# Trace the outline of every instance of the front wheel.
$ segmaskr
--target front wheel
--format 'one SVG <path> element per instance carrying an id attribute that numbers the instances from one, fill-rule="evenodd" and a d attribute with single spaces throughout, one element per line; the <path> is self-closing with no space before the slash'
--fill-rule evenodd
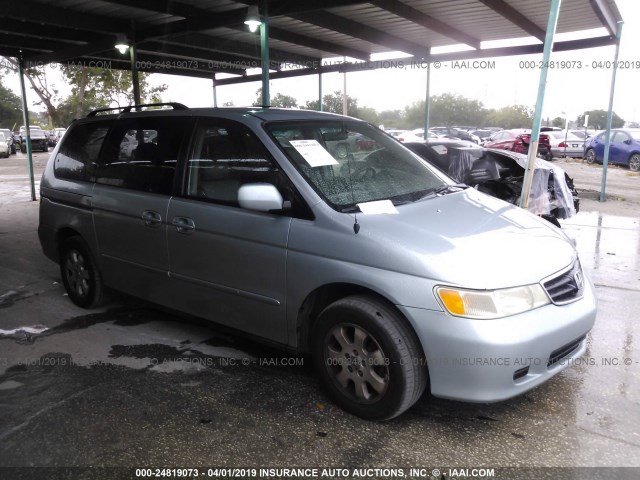
<path id="1" fill-rule="evenodd" d="M 427 369 L 422 351 L 413 331 L 405 324 L 404 320 L 397 311 L 372 297 L 364 296 L 352 296 L 337 301 L 325 308 L 319 316 L 312 330 L 313 343 L 312 350 L 314 363 L 331 398 L 345 410 L 366 419 L 385 420 L 399 415 L 413 405 L 421 397 L 427 382 Z"/>
<path id="2" fill-rule="evenodd" d="M 629 169 L 634 172 L 636 172 L 640 171 L 640 154 L 636 153 L 629 158 Z"/>
<path id="3" fill-rule="evenodd" d="M 67 239 L 62 245 L 60 259 L 60 267 L 63 283 L 70 299 L 78 306 L 84 308 L 91 308 L 97 306 L 102 298 L 103 288 L 102 278 L 96 263 L 92 256 L 86 243 L 78 236 L 74 236 Z"/>
<path id="4" fill-rule="evenodd" d="M 586 153 L 586 162 L 589 164 L 594 164 L 596 161 L 596 157 L 595 152 L 593 149 L 589 149 Z"/>

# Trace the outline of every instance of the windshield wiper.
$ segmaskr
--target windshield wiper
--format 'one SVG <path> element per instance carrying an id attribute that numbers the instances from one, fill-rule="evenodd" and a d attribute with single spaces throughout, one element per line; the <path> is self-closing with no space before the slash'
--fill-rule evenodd
<path id="1" fill-rule="evenodd" d="M 469 186 L 465 184 L 446 184 L 441 186 L 434 189 L 430 190 L 423 196 L 416 200 L 417 201 L 424 200 L 432 198 L 457 191 L 463 190 L 469 188 Z"/>

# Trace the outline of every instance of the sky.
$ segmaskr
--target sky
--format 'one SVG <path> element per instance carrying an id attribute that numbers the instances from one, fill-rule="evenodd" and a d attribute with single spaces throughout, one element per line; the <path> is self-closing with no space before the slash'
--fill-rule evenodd
<path id="1" fill-rule="evenodd" d="M 542 58 L 542 54 L 524 56 L 495 58 L 494 66 L 480 65 L 474 69 L 454 69 L 451 62 L 442 62 L 438 69 L 432 67 L 430 93 L 436 95 L 451 93 L 479 100 L 489 109 L 518 104 L 535 107 L 541 70 L 530 66 Z M 614 46 L 566 52 L 552 52 L 551 61 L 565 61 L 565 68 L 549 70 L 542 118 L 566 117 L 573 121 L 586 110 L 599 109 L 608 110 L 611 79 L 611 69 L 594 67 L 594 63 L 614 60 Z M 418 68 L 389 68 L 347 74 L 347 94 L 357 99 L 359 106 L 372 107 L 379 111 L 402 109 L 413 102 L 424 100 L 426 91 L 426 70 Z M 614 101 L 614 111 L 628 122 L 640 120 L 640 0 L 616 0 L 624 21 L 619 57 L 624 68 L 618 68 Z M 166 84 L 168 88 L 163 95 L 163 100 L 180 102 L 192 107 L 209 107 L 214 103 L 211 80 L 156 74 L 151 74 L 150 84 Z M 307 100 L 318 100 L 318 75 L 270 81 L 271 96 L 280 93 L 292 96 L 303 106 Z M 261 85 L 258 81 L 245 84 L 217 87 L 218 106 L 230 101 L 237 106 L 251 105 L 256 99 L 256 91 Z M 343 90 L 343 75 L 338 73 L 323 74 L 323 94 Z M 599 36 L 607 33 L 604 29 L 574 34 L 558 34 L 555 41 L 568 40 L 582 36 Z M 19 94 L 17 74 L 2 80 L 4 84 Z M 53 70 L 52 79 L 63 95 L 68 89 Z M 514 44 L 510 42 L 484 42 L 483 47 L 496 47 Z M 31 105 L 36 100 L 34 92 L 27 92 Z M 392 53 L 387 58 L 400 56 Z"/>

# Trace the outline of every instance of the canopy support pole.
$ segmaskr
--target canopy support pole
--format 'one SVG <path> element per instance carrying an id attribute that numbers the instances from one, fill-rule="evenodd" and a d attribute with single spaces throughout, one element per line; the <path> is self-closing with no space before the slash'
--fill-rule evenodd
<path id="1" fill-rule="evenodd" d="M 29 116 L 26 96 L 26 92 L 24 80 L 24 62 L 23 58 L 18 58 L 19 68 L 19 74 L 20 82 L 23 117 L 23 121 L 25 128 L 25 139 L 26 151 L 29 169 L 29 176 L 32 201 L 36 201 L 34 174 L 32 152 L 32 148 L 30 134 Z"/>
<path id="2" fill-rule="evenodd" d="M 606 181 L 610 149 L 610 141 L 612 121 L 614 96 L 616 80 L 617 68 L 619 52 L 621 34 L 623 22 L 617 22 L 616 40 L 617 40 L 616 44 L 611 82 L 605 137 L 605 144 L 603 161 L 601 185 L 601 190 L 599 200 L 601 202 L 606 202 Z"/>
<path id="3" fill-rule="evenodd" d="M 323 102 L 322 81 L 322 73 L 321 71 L 318 75 L 318 103 L 319 107 L 318 110 L 322 112 L 323 110 Z"/>
<path id="4" fill-rule="evenodd" d="M 544 42 L 542 65 L 539 82 L 536 105 L 532 128 L 528 153 L 528 159 L 523 182 L 523 188 L 519 204 L 521 208 L 527 209 L 529 204 L 529 199 L 537 155 L 546 85 L 549 61 L 556 29 L 561 0 L 552 0 Z"/>
<path id="5" fill-rule="evenodd" d="M 427 65 L 426 90 L 425 106 L 424 117 L 424 140 L 428 141 L 429 122 L 430 112 L 430 82 L 431 62 L 428 62 Z"/>
<path id="6" fill-rule="evenodd" d="M 260 30 L 261 52 L 262 74 L 262 105 L 266 107 L 270 106 L 269 77 L 269 67 L 270 63 L 269 58 L 269 46 L 268 41 L 269 35 L 268 31 L 269 27 L 268 22 L 269 22 L 267 6 L 267 1 L 263 0 L 260 4 L 261 8 L 261 19 Z"/>

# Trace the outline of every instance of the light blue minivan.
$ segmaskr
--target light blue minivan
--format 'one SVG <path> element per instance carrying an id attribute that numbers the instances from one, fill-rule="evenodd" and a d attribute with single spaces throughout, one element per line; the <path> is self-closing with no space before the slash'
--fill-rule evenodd
<path id="1" fill-rule="evenodd" d="M 455 182 L 382 131 L 362 121 L 326 113 L 265 108 L 227 109 L 192 109 L 173 103 L 168 108 L 134 112 L 130 106 L 115 114 L 99 110 L 73 124 L 53 152 L 42 178 L 39 234 L 44 254 L 60 264 L 62 280 L 72 301 L 87 309 L 97 305 L 106 287 L 222 324 L 261 340 L 311 357 L 331 398 L 348 411 L 368 419 L 389 419 L 407 410 L 427 389 L 435 396 L 474 402 L 494 402 L 518 395 L 549 379 L 586 351 L 585 338 L 595 322 L 596 304 L 593 285 L 582 269 L 574 245 L 558 228 L 527 212 Z"/>

